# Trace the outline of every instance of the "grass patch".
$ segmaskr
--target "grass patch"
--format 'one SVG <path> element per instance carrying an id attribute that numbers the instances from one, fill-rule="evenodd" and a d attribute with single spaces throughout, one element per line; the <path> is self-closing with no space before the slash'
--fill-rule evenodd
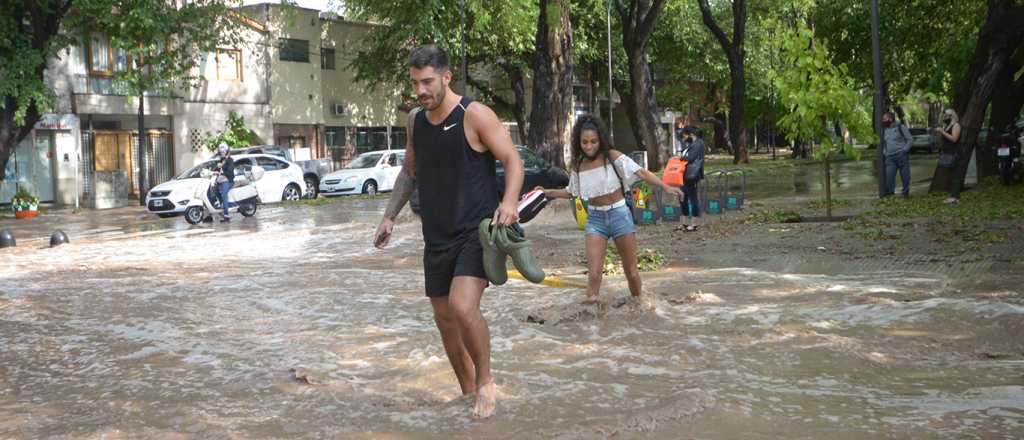
<path id="1" fill-rule="evenodd" d="M 666 257 L 660 251 L 649 248 L 643 248 L 638 251 L 638 267 L 641 272 L 647 272 L 660 270 L 666 263 Z M 621 258 L 614 246 L 609 245 L 605 256 L 602 273 L 608 275 L 623 274 Z"/>
<path id="2" fill-rule="evenodd" d="M 880 219 L 902 219 L 927 218 L 946 223 L 968 223 L 976 221 L 1018 219 L 1024 218 L 1024 185 L 1005 186 L 999 183 L 997 178 L 987 179 L 980 185 L 962 194 L 959 204 L 949 205 L 942 203 L 948 194 L 943 193 L 914 195 L 907 199 L 891 197 L 876 202 L 875 208 L 862 214 L 861 217 Z"/>
<path id="3" fill-rule="evenodd" d="M 799 213 L 791 210 L 777 209 L 769 209 L 765 210 L 753 212 L 746 217 L 743 223 L 752 224 L 792 223 L 799 222 L 801 218 Z"/>

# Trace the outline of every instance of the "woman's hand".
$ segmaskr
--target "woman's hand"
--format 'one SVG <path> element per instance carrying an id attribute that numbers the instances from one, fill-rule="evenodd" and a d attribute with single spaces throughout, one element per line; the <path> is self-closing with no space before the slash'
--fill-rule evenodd
<path id="1" fill-rule="evenodd" d="M 684 198 L 684 193 L 677 187 L 666 185 L 662 184 L 664 185 L 662 185 L 665 191 L 680 198 Z"/>

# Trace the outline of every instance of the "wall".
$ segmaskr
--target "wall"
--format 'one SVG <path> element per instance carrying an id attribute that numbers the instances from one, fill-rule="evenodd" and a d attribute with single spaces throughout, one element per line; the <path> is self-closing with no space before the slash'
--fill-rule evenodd
<path id="1" fill-rule="evenodd" d="M 245 104 L 233 104 L 190 102 L 185 102 L 183 114 L 175 119 L 174 135 L 175 143 L 175 172 L 180 173 L 211 157 L 213 153 L 197 145 L 194 141 L 207 133 L 214 133 L 223 129 L 229 113 L 233 111 L 243 118 L 247 127 L 253 130 L 263 143 L 273 143 L 273 126 L 270 105 L 265 103 Z"/>
<path id="2" fill-rule="evenodd" d="M 328 126 L 362 127 L 381 126 L 406 126 L 407 114 L 399 111 L 398 107 L 401 102 L 402 86 L 383 86 L 371 93 L 366 92 L 366 87 L 355 82 L 355 73 L 346 67 L 374 25 L 342 20 L 326 20 L 322 20 L 322 47 L 335 48 L 335 70 L 321 70 L 322 79 L 320 92 L 323 103 L 323 119 Z M 343 103 L 345 111 L 343 115 L 335 115 L 331 108 L 334 103 Z"/>

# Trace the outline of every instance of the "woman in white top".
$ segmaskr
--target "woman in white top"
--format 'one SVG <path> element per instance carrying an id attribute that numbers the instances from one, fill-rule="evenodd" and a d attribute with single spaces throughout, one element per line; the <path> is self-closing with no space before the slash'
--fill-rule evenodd
<path id="1" fill-rule="evenodd" d="M 664 185 L 658 177 L 638 165 L 626 155 L 612 149 L 603 125 L 595 116 L 584 114 L 577 119 L 572 136 L 572 168 L 569 185 L 566 189 L 543 189 L 546 197 L 553 198 L 568 198 L 579 197 L 588 201 L 588 212 L 585 230 L 585 244 L 588 267 L 588 284 L 586 295 L 588 300 L 594 300 L 599 293 L 608 239 L 614 240 L 632 296 L 637 297 L 641 295 L 641 280 L 639 276 L 635 230 L 631 212 L 625 202 L 624 191 L 639 178 L 653 185 L 662 187 L 666 192 L 679 197 L 684 196 L 678 188 Z"/>

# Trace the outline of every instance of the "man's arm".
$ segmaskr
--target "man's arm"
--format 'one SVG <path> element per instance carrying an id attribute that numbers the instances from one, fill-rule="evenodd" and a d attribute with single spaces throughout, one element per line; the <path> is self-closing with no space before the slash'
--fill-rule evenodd
<path id="1" fill-rule="evenodd" d="M 388 242 L 394 226 L 394 220 L 411 197 L 416 187 L 415 180 L 415 149 L 413 145 L 413 131 L 415 116 L 419 109 L 410 111 L 407 127 L 407 139 L 404 163 L 398 175 L 382 219 L 374 236 L 374 245 L 378 248 L 383 248 Z"/>
<path id="2" fill-rule="evenodd" d="M 507 130 L 493 111 L 487 106 L 478 103 L 471 106 L 468 114 L 466 129 L 475 131 L 475 136 L 483 146 L 493 154 L 503 165 L 505 172 L 505 189 L 503 198 L 493 220 L 495 223 L 508 225 L 518 221 L 518 201 L 524 178 L 524 172 L 523 163 L 515 147 Z"/>

